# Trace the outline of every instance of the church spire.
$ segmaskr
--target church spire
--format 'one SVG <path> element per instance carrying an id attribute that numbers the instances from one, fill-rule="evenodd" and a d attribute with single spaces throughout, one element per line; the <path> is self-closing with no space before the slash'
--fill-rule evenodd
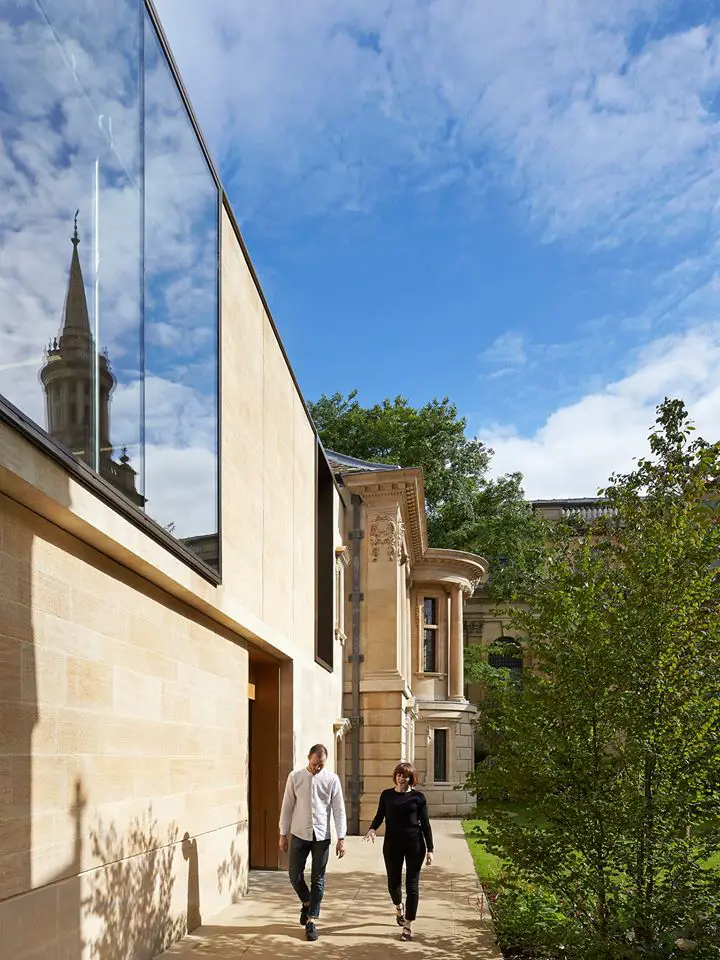
<path id="1" fill-rule="evenodd" d="M 79 239 L 77 222 L 79 213 L 79 209 L 74 216 L 74 231 L 71 240 L 73 247 L 68 283 L 61 328 L 61 337 L 71 335 L 74 340 L 78 339 L 91 340 L 91 332 L 83 277 L 78 253 Z"/>

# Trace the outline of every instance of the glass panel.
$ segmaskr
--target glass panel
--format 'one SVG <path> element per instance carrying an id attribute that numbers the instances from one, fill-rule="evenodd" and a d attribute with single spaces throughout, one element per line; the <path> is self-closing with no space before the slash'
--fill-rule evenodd
<path id="1" fill-rule="evenodd" d="M 0 227 L 0 392 L 71 452 L 100 473 L 138 505 L 142 505 L 141 410 L 142 223 L 140 89 L 140 0 L 0 0 L 0 169 L 4 214 Z"/>
<path id="2" fill-rule="evenodd" d="M 188 545 L 212 567 L 219 566 L 218 513 L 218 422 L 217 399 L 218 235 L 219 201 L 218 192 L 149 17 L 145 19 L 145 236 L 146 490 L 148 514 Z"/>
<path id="3" fill-rule="evenodd" d="M 437 624 L 437 602 L 435 598 L 424 598 L 424 623 L 435 625 Z"/>
<path id="4" fill-rule="evenodd" d="M 447 729 L 437 729 L 434 733 L 434 782 L 447 782 Z"/>
<path id="5" fill-rule="evenodd" d="M 436 646 L 437 632 L 433 629 L 424 629 L 424 672 L 428 673 L 432 673 L 436 672 L 437 663 L 436 658 Z"/>
<path id="6" fill-rule="evenodd" d="M 316 657 L 332 670 L 333 665 L 334 643 L 334 620 L 333 597 L 335 584 L 334 529 L 334 480 L 321 446 L 317 441 L 316 446 L 316 595 L 316 638 L 315 649 Z"/>

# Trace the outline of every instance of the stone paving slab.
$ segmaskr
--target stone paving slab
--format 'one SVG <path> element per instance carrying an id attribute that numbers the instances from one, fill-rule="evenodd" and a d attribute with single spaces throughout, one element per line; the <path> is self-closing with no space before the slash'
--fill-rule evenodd
<path id="1" fill-rule="evenodd" d="M 220 960 L 308 957 L 314 950 L 326 960 L 379 960 L 394 954 L 413 960 L 501 960 L 487 908 L 460 822 L 455 820 L 433 821 L 436 851 L 435 863 L 422 871 L 419 915 L 413 926 L 414 940 L 404 944 L 387 891 L 381 839 L 374 844 L 349 836 L 344 860 L 331 859 L 326 878 L 326 891 L 319 928 L 320 940 L 309 944 L 298 921 L 299 905 L 285 872 L 251 872 L 249 895 L 217 916 L 162 955 L 164 960 L 197 960 L 204 957 Z"/>

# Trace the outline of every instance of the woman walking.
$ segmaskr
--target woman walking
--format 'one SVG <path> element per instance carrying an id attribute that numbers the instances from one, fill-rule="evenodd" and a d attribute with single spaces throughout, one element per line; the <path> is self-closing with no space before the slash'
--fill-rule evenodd
<path id="1" fill-rule="evenodd" d="M 412 939 L 412 923 L 416 917 L 419 898 L 420 872 L 424 861 L 428 866 L 432 863 L 434 847 L 426 799 L 422 793 L 414 789 L 417 779 L 415 768 L 411 763 L 404 762 L 397 765 L 393 774 L 394 787 L 384 790 L 380 796 L 377 813 L 365 838 L 374 842 L 377 830 L 384 821 L 386 825 L 383 849 L 390 896 L 396 908 L 396 922 L 403 928 L 401 939 L 407 941 Z M 402 895 L 402 874 L 403 862 L 406 868 L 406 900 L 403 910 Z"/>

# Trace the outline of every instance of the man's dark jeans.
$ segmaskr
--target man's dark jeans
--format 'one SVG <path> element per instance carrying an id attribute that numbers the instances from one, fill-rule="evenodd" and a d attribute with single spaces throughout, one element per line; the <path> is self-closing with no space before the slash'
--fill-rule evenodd
<path id="1" fill-rule="evenodd" d="M 289 878 L 302 904 L 309 904 L 308 914 L 310 918 L 318 918 L 320 914 L 320 904 L 323 897 L 325 873 L 329 858 L 331 839 L 320 841 L 314 840 L 306 841 L 291 834 L 289 849 Z M 312 862 L 311 871 L 311 884 L 309 889 L 304 876 L 307 859 L 310 854 Z"/>

